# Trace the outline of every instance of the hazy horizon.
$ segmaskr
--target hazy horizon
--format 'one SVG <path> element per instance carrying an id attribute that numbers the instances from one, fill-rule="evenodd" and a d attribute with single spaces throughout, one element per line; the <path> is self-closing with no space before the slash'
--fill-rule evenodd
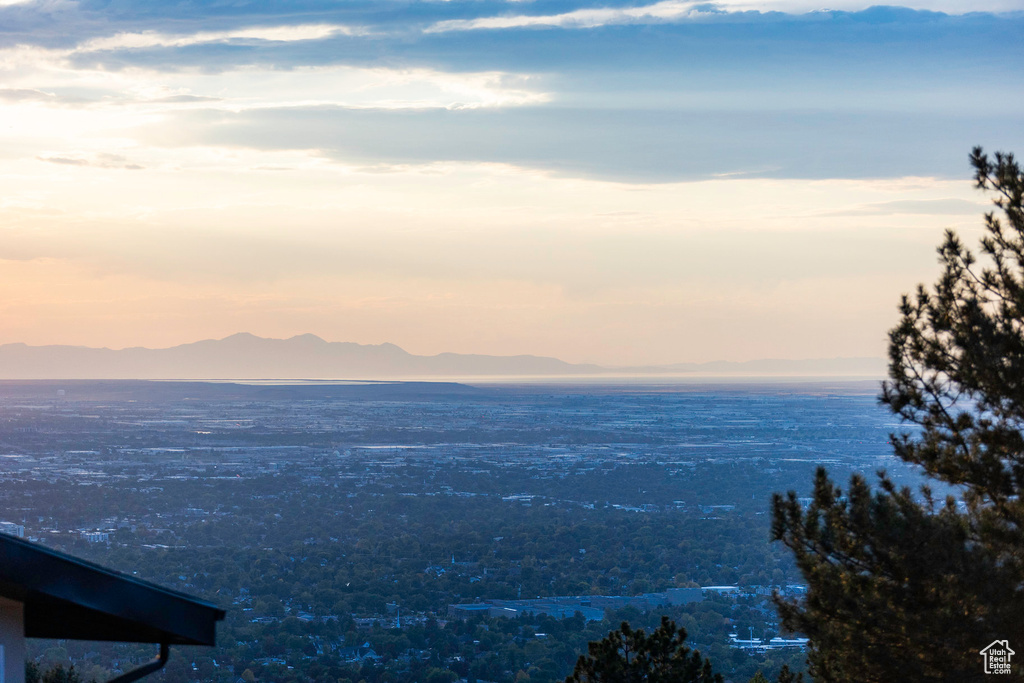
<path id="1" fill-rule="evenodd" d="M 363 344 L 393 343 L 413 354 L 533 355 L 610 367 L 774 358 L 883 357 L 900 296 L 937 276 L 934 250 L 945 228 L 954 228 L 974 247 L 990 200 L 973 188 L 967 154 L 978 143 L 990 151 L 1024 151 L 1024 0 L 919 0 L 886 7 L 844 0 L 823 11 L 807 0 L 697 2 L 612 0 L 321 2 L 239 4 L 10 0 L 0 3 L 0 171 L 6 182 L 0 209 L 0 344 L 163 348 L 244 331 L 276 339 L 305 333 Z"/>
<path id="2" fill-rule="evenodd" d="M 63 346 L 101 350 L 121 351 L 135 349 L 160 350 L 209 342 L 225 341 L 234 338 L 250 338 L 269 341 L 288 341 L 306 339 L 312 339 L 329 344 L 342 344 L 369 347 L 392 346 L 399 348 L 407 353 L 413 353 L 399 345 L 388 341 L 366 344 L 345 339 L 326 339 L 310 332 L 302 332 L 286 337 L 267 337 L 244 331 L 240 331 L 218 338 L 210 338 L 194 339 L 167 346 L 143 346 L 139 345 L 123 346 L 91 346 L 84 344 L 29 344 L 19 341 L 0 343 L 0 346 L 9 345 L 23 345 L 32 347 Z M 796 361 L 817 360 L 829 360 L 853 358 L 864 358 L 883 359 L 882 355 L 876 356 L 840 356 L 789 358 L 718 358 L 708 361 L 693 361 L 681 360 L 667 363 L 662 365 L 725 363 L 745 363 L 768 360 L 792 360 Z M 536 355 L 515 353 L 503 354 L 487 354 L 470 351 L 460 353 L 460 355 L 491 355 L 505 357 Z M 451 351 L 441 351 L 435 354 L 411 354 L 422 356 L 442 355 L 456 353 Z M 612 368 L 620 366 L 608 365 Z M 544 356 L 554 358 L 555 356 Z M 577 363 L 583 365 L 587 363 Z"/>
<path id="3" fill-rule="evenodd" d="M 526 355 L 503 356 L 444 353 L 428 356 L 411 354 L 394 344 L 362 345 L 349 342 L 329 342 L 309 333 L 286 339 L 264 338 L 241 332 L 219 340 L 208 339 L 165 348 L 132 347 L 117 349 L 76 346 L 31 346 L 20 343 L 0 345 L 0 380 L 74 379 L 261 380 L 295 379 L 324 380 L 361 380 L 537 382 L 570 380 L 586 383 L 595 381 L 662 382 L 690 381 L 701 378 L 810 377 L 830 378 L 851 377 L 883 377 L 885 362 L 880 358 L 760 359 L 740 362 L 678 363 L 660 366 L 604 366 L 568 363 L 554 357 Z"/>

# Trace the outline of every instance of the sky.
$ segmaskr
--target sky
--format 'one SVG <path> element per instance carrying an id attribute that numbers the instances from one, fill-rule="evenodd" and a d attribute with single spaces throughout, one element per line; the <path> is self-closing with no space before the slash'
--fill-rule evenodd
<path id="1" fill-rule="evenodd" d="M 331 341 L 396 344 L 413 353 L 533 354 L 607 365 L 884 355 L 900 295 L 938 276 L 935 248 L 948 227 L 975 243 L 990 199 L 972 187 L 970 149 L 1024 151 L 1024 0 L 920 0 L 901 7 L 807 0 L 692 2 L 677 0 L 343 0 L 149 2 L 141 0 L 0 0 L 0 343 L 162 347 L 243 332 L 278 338 L 311 332 Z"/>

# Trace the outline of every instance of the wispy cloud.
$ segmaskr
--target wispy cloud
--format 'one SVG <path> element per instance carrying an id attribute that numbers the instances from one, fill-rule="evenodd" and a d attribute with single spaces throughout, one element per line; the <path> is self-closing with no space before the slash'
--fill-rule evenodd
<path id="1" fill-rule="evenodd" d="M 125 156 L 108 153 L 84 153 L 71 156 L 56 154 L 44 154 L 37 157 L 39 161 L 60 165 L 68 166 L 91 167 L 107 169 L 142 170 L 143 166 L 129 161 Z"/>
<path id="2" fill-rule="evenodd" d="M 210 103 L 223 101 L 223 98 L 186 94 L 180 94 L 161 97 L 150 100 L 153 104 L 183 104 Z"/>
<path id="3" fill-rule="evenodd" d="M 697 19 L 724 13 L 712 4 L 701 2 L 680 2 L 676 0 L 664 0 L 653 4 L 634 7 L 580 9 L 563 13 L 547 15 L 526 15 L 498 16 L 442 21 L 435 24 L 425 30 L 429 33 L 481 29 L 503 29 L 533 27 L 589 28 L 615 24 L 640 23 L 658 21 L 678 21 L 684 19 Z"/>
<path id="4" fill-rule="evenodd" d="M 57 156 L 56 154 L 51 156 L 41 156 L 37 158 L 41 161 L 60 165 L 81 166 L 86 166 L 90 165 L 88 160 L 81 158 Z"/>
<path id="5" fill-rule="evenodd" d="M 972 201 L 955 198 L 942 198 L 922 200 L 898 200 L 872 203 L 839 211 L 829 212 L 824 215 L 837 216 L 857 216 L 906 214 L 915 215 L 978 216 L 991 207 L 988 203 L 977 201 Z"/>
<path id="6" fill-rule="evenodd" d="M 916 176 L 960 177 L 965 173 L 965 152 L 977 137 L 994 137 L 1001 132 L 1001 121 L 964 121 L 955 116 L 933 117 L 926 122 L 913 115 L 764 112 L 684 112 L 580 109 L 536 106 L 511 109 L 435 109 L 410 111 L 327 106 L 248 110 L 240 112 L 201 110 L 177 113 L 168 123 L 134 132 L 149 144 L 177 147 L 203 145 L 272 150 L 309 150 L 342 163 L 429 164 L 438 161 L 505 163 L 561 175 L 642 183 L 725 177 L 814 178 L 862 178 Z M 865 144 L 865 131 L 887 141 L 884 145 Z"/>
<path id="7" fill-rule="evenodd" d="M 24 102 L 31 101 L 40 102 L 52 101 L 56 98 L 54 94 L 31 88 L 0 88 L 0 100 L 8 102 Z"/>
<path id="8" fill-rule="evenodd" d="M 283 43 L 318 40 L 338 35 L 359 35 L 366 32 L 347 26 L 324 24 L 266 26 L 243 28 L 224 31 L 204 31 L 187 34 L 167 34 L 154 31 L 118 33 L 112 36 L 90 39 L 75 48 L 71 53 L 78 53 L 159 47 L 182 47 L 206 44 L 251 41 L 260 41 Z"/>

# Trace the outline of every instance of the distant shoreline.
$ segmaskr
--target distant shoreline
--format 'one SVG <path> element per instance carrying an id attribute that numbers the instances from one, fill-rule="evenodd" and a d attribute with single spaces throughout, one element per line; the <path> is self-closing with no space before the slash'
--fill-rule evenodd
<path id="1" fill-rule="evenodd" d="M 772 394 L 858 395 L 877 395 L 880 389 L 880 379 L 779 377 L 678 378 L 674 381 L 644 379 L 609 381 L 604 377 L 581 382 L 578 378 L 556 378 L 523 382 L 521 378 L 505 378 L 501 381 L 472 381 L 330 380 L 153 380 L 114 379 L 108 380 L 78 379 L 0 380 L 0 400 L 34 400 L 50 402 L 91 400 L 128 401 L 191 400 L 206 401 L 237 400 L 269 401 L 289 400 L 428 400 L 480 398 L 549 392 L 575 394 L 759 393 Z"/>

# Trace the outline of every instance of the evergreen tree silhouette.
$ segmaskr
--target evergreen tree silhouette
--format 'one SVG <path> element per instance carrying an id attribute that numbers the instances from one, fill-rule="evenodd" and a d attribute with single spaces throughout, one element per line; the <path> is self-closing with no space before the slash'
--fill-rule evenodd
<path id="1" fill-rule="evenodd" d="M 891 438 L 896 456 L 917 466 L 945 492 L 941 497 L 926 485 L 919 492 L 897 487 L 880 471 L 878 489 L 872 490 L 863 476 L 853 476 L 845 492 L 832 482 L 823 467 L 816 473 L 812 503 L 804 510 L 793 491 L 773 498 L 773 537 L 791 549 L 809 587 L 805 600 L 776 600 L 784 626 L 809 636 L 808 669 L 815 681 L 984 681 L 980 650 L 997 638 L 1024 645 L 1024 452 L 1024 175 L 1012 154 L 996 154 L 993 160 L 978 147 L 970 154 L 977 187 L 994 193 L 997 212 L 987 213 L 979 260 L 950 229 L 938 250 L 942 273 L 931 289 L 922 286 L 900 302 L 901 320 L 890 333 L 888 378 L 879 400 L 912 429 Z M 1012 663 L 1016 676 L 1023 667 Z"/>
<path id="2" fill-rule="evenodd" d="M 589 643 L 589 654 L 578 658 L 573 674 L 565 678 L 565 683 L 722 683 L 722 676 L 712 672 L 711 663 L 685 644 L 687 633 L 667 617 L 663 616 L 659 627 L 648 636 L 642 629 L 633 629 L 624 621 L 620 629 L 609 633 L 604 639 Z"/>

